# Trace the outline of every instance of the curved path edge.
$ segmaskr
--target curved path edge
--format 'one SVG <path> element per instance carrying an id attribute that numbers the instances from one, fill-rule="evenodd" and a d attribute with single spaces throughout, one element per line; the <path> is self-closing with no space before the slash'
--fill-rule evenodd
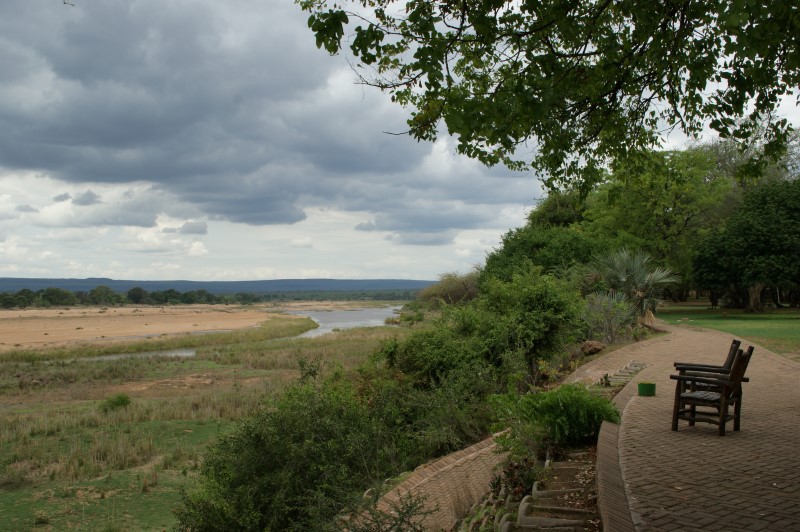
<path id="1" fill-rule="evenodd" d="M 598 507 L 604 528 L 604 530 L 616 532 L 631 532 L 635 531 L 628 502 L 620 464 L 618 444 L 619 425 L 607 422 L 603 422 L 598 438 L 597 451 L 596 478 L 598 501 Z"/>

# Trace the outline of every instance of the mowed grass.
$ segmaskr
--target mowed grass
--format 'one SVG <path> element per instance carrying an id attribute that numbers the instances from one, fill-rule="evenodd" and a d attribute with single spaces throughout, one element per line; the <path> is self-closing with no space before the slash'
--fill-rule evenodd
<path id="1" fill-rule="evenodd" d="M 55 350 L 51 359 L 46 352 L 0 355 L 0 529 L 161 530 L 174 526 L 173 509 L 180 503 L 180 490 L 197 474 L 205 446 L 266 403 L 298 377 L 300 359 L 321 361 L 324 372 L 339 366 L 349 370 L 363 364 L 387 338 L 405 335 L 409 329 L 390 327 L 352 329 L 311 339 L 280 338 L 312 327 L 303 320 L 288 317 L 285 324 L 270 324 L 281 331 L 248 330 L 203 337 L 211 342 L 192 345 L 199 350 L 196 358 L 157 358 L 84 361 L 85 351 Z M 115 400 L 121 394 L 130 398 L 130 402 Z"/>
<path id="2" fill-rule="evenodd" d="M 750 340 L 761 345 L 774 352 L 782 354 L 800 362 L 800 309 L 772 309 L 762 313 L 749 313 L 736 309 L 710 309 L 695 305 L 675 305 L 660 310 L 658 316 L 671 324 L 704 327 L 729 333 L 734 336 Z"/>

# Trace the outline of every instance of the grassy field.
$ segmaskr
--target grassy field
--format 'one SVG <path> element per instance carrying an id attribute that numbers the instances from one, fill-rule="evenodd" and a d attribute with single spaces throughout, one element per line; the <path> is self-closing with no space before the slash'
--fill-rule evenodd
<path id="1" fill-rule="evenodd" d="M 286 339 L 314 326 L 309 320 L 288 318 L 271 320 L 262 327 L 229 333 L 161 339 L 115 346 L 117 352 L 139 352 L 143 344 L 160 349 L 195 347 L 198 355 L 192 358 L 124 358 L 116 360 L 89 360 L 86 355 L 104 354 L 87 346 L 46 351 L 11 352 L 0 355 L 0 529 L 17 530 L 35 528 L 59 530 L 161 530 L 174 524 L 172 509 L 178 504 L 180 490 L 197 472 L 204 447 L 242 417 L 248 415 L 297 377 L 299 359 L 314 359 L 352 369 L 365 361 L 385 338 L 405 334 L 407 329 L 384 327 L 348 330 L 316 338 Z"/>
<path id="2" fill-rule="evenodd" d="M 711 309 L 701 304 L 688 304 L 686 305 L 672 305 L 660 310 L 658 316 L 670 324 L 703 327 L 726 332 L 738 337 L 751 340 L 773 351 L 784 355 L 800 362 L 800 309 L 774 309 L 761 313 L 748 313 L 735 309 Z"/>

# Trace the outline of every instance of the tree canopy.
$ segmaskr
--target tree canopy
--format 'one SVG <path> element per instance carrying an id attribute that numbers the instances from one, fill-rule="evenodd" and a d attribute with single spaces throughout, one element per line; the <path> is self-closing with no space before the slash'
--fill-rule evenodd
<path id="1" fill-rule="evenodd" d="M 768 285 L 795 284 L 800 283 L 800 179 L 764 183 L 746 195 L 741 205 L 724 225 L 711 232 L 699 248 L 694 263 L 696 279 L 701 285 L 710 288 L 722 288 L 727 285 L 740 284 L 748 287 L 748 311 L 762 311 L 761 292 Z"/>
<path id="2" fill-rule="evenodd" d="M 346 41 L 361 70 L 362 81 L 390 92 L 394 101 L 410 109 L 409 134 L 420 140 L 435 140 L 443 121 L 448 133 L 458 138 L 458 151 L 490 165 L 503 163 L 514 169 L 534 169 L 543 172 L 547 185 L 577 185 L 585 191 L 599 179 L 604 164 L 657 145 L 662 131 L 677 128 L 692 136 L 707 127 L 743 145 L 758 144 L 748 168 L 758 172 L 766 161 L 782 154 L 792 127 L 775 113 L 781 98 L 800 85 L 800 7 L 795 0 L 729 0 L 650 2 L 631 0 L 525 0 L 518 2 L 495 0 L 295 0 L 310 16 L 308 22 L 318 46 L 333 54 L 339 52 Z"/>
<path id="3" fill-rule="evenodd" d="M 693 250 L 696 244 L 698 232 L 717 225 L 730 214 L 739 195 L 733 177 L 737 170 L 721 169 L 709 144 L 680 151 L 654 152 L 613 164 L 612 171 L 604 182 L 589 196 L 585 213 L 587 231 L 596 238 L 609 235 L 617 235 L 617 239 L 626 240 L 627 245 L 647 251 L 657 262 L 670 264 L 670 269 L 684 277 L 684 287 L 691 276 Z"/>

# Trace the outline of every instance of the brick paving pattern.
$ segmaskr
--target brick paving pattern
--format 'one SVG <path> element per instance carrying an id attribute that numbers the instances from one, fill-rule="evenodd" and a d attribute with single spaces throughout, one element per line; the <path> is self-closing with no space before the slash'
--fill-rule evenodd
<path id="1" fill-rule="evenodd" d="M 596 382 L 606 373 L 612 373 L 632 360 L 647 364 L 614 400 L 623 412 L 621 427 L 605 427 L 600 439 L 599 458 L 607 463 L 598 465 L 601 514 L 615 520 L 616 528 L 606 521 L 606 529 L 615 532 L 634 529 L 638 531 L 800 531 L 800 364 L 757 346 L 747 374 L 751 382 L 744 384 L 741 432 L 734 432 L 729 421 L 725 437 L 718 437 L 715 425 L 699 423 L 693 428 L 681 421 L 677 432 L 670 431 L 675 381 L 670 380 L 674 361 L 722 364 L 732 337 L 722 332 L 663 326 L 669 334 L 617 350 L 586 365 L 570 377 L 571 381 Z M 656 397 L 636 396 L 636 384 L 641 381 L 656 382 Z M 742 348 L 752 344 L 743 338 Z M 614 457 L 619 459 L 615 476 Z M 625 520 L 626 506 L 631 520 Z"/>

